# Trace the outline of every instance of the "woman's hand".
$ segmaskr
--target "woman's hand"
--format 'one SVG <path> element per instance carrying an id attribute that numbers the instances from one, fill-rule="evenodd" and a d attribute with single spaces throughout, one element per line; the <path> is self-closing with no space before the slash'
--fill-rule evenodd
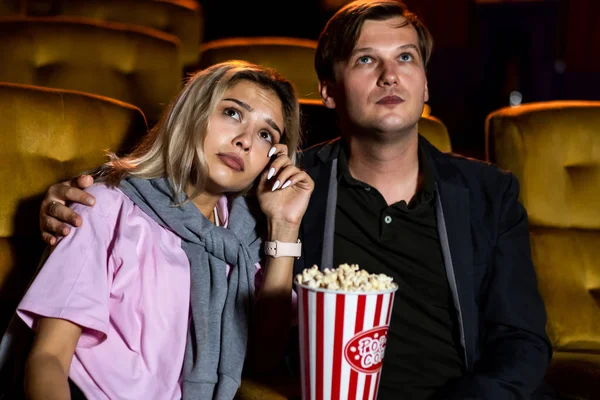
<path id="1" fill-rule="evenodd" d="M 259 376 L 271 372 L 281 361 L 288 338 L 292 315 L 292 287 L 294 258 L 289 256 L 277 257 L 266 257 L 263 272 L 263 280 L 255 302 L 256 321 L 251 339 L 249 359 L 254 371 Z M 288 156 L 287 145 L 277 144 L 275 148 L 276 156 L 260 177 L 257 193 L 260 206 L 267 218 L 268 241 L 297 242 L 300 224 L 307 208 L 314 186 L 312 178 L 293 164 Z M 269 348 L 268 352 L 264 354 L 264 348 Z"/>
<path id="2" fill-rule="evenodd" d="M 274 146 L 276 150 L 275 158 L 260 177 L 257 194 L 261 208 L 271 223 L 299 226 L 306 210 L 314 187 L 314 183 L 311 177 L 292 163 L 288 155 L 287 145 L 278 144 Z"/>

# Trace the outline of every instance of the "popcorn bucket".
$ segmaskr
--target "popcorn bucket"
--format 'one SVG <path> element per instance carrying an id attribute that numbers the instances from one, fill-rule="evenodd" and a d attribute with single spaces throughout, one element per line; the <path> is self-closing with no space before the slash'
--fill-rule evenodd
<path id="1" fill-rule="evenodd" d="M 367 400 L 376 399 L 393 303 L 396 287 L 389 290 L 374 292 L 348 292 L 311 287 L 295 282 L 298 300 L 299 335 L 302 388 L 302 400 Z"/>

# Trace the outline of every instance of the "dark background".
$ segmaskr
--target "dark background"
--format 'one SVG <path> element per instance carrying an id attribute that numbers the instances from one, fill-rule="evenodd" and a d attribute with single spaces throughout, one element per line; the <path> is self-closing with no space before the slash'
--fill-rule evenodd
<path id="1" fill-rule="evenodd" d="M 566 99 L 589 100 L 600 100 L 600 0 L 404 0 L 408 7 L 422 18 L 434 37 L 435 47 L 428 72 L 431 114 L 441 119 L 448 127 L 454 151 L 466 155 L 484 159 L 484 124 L 486 116 L 493 110 L 509 105 L 509 94 L 514 91 L 521 92 L 523 103 Z M 327 0 L 263 1 L 229 1 L 201 0 L 205 14 L 205 40 L 241 36 L 287 36 L 316 39 L 325 23 L 335 10 L 324 5 Z"/>

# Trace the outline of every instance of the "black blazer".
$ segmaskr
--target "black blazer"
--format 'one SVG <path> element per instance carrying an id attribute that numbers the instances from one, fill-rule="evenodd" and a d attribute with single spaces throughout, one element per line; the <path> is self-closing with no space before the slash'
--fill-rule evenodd
<path id="1" fill-rule="evenodd" d="M 438 225 L 442 225 L 440 243 L 446 242 L 445 266 L 455 281 L 450 283 L 460 321 L 463 350 L 467 372 L 461 379 L 443 390 L 446 399 L 529 399 L 541 383 L 551 358 L 551 346 L 545 331 L 546 317 L 545 308 L 538 291 L 536 278 L 531 259 L 527 215 L 525 210 L 518 200 L 519 186 L 515 176 L 490 164 L 440 152 L 420 135 L 419 144 L 424 150 L 436 182 L 439 208 Z M 329 193 L 332 164 L 339 154 L 340 138 L 308 148 L 300 156 L 301 167 L 307 171 L 315 182 L 315 188 L 301 226 L 301 239 L 303 243 L 303 256 L 295 262 L 294 272 L 299 273 L 302 269 L 321 264 L 324 242 L 334 240 L 324 237 L 327 200 Z"/>

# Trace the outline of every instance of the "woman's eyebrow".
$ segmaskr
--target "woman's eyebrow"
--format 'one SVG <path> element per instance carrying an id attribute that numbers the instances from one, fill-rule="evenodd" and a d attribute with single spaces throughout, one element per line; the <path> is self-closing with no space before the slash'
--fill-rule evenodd
<path id="1" fill-rule="evenodd" d="M 241 107 L 250 112 L 254 111 L 254 109 L 248 104 L 238 99 L 232 98 L 225 98 L 224 101 L 231 101 L 237 104 Z M 274 121 L 273 119 L 267 117 L 266 119 L 265 117 L 265 122 L 273 129 L 278 133 L 281 138 L 282 134 L 281 130 Z"/>

